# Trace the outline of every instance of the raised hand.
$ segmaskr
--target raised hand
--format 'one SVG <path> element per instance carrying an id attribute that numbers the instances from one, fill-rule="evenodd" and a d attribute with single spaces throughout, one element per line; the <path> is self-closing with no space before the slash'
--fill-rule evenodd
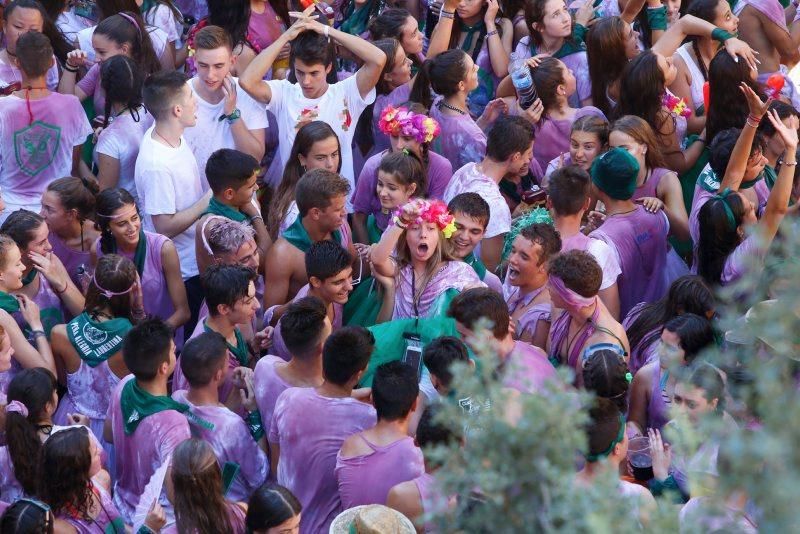
<path id="1" fill-rule="evenodd" d="M 796 126 L 794 127 L 787 127 L 780 118 L 776 110 L 773 109 L 767 112 L 767 117 L 780 136 L 786 146 L 786 150 L 790 152 L 796 151 L 798 144 L 798 134 Z M 796 122 L 795 117 L 789 117 L 792 119 Z"/>
<path id="2" fill-rule="evenodd" d="M 759 53 L 753 49 L 745 42 L 735 37 L 726 40 L 724 46 L 727 52 L 738 62 L 740 58 L 744 59 L 751 68 L 756 71 L 758 70 L 758 65 L 761 62 L 755 57 Z"/>
<path id="3" fill-rule="evenodd" d="M 742 82 L 740 85 L 740 89 L 746 98 L 750 114 L 759 118 L 763 117 L 769 108 L 772 101 L 769 97 L 766 102 L 762 102 L 760 98 L 746 83 Z"/>
<path id="4" fill-rule="evenodd" d="M 651 213 L 655 213 L 660 210 L 663 210 L 665 205 L 663 201 L 655 197 L 643 197 L 636 200 L 635 199 L 635 203 L 640 204 L 644 206 L 645 210 Z"/>
<path id="5" fill-rule="evenodd" d="M 659 430 L 651 428 L 647 430 L 650 443 L 652 466 L 655 480 L 664 481 L 669 475 L 669 470 L 672 460 L 672 451 L 670 445 L 663 442 L 661 435 Z"/>
<path id="6" fill-rule="evenodd" d="M 237 99 L 237 92 L 236 87 L 231 76 L 227 75 L 223 80 L 222 89 L 225 95 L 224 100 L 224 114 L 229 115 L 236 109 Z"/>
<path id="7" fill-rule="evenodd" d="M 500 7 L 498 0 L 486 0 L 487 10 L 484 17 L 484 21 L 487 25 L 494 24 Z"/>

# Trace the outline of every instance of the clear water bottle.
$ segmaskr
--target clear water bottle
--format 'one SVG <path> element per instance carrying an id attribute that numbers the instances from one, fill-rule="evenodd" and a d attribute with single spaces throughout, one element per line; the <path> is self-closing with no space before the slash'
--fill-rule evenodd
<path id="1" fill-rule="evenodd" d="M 509 70 L 513 84 L 517 93 L 519 105 L 523 109 L 528 109 L 538 97 L 533 81 L 530 70 L 524 58 L 514 52 L 510 56 Z"/>

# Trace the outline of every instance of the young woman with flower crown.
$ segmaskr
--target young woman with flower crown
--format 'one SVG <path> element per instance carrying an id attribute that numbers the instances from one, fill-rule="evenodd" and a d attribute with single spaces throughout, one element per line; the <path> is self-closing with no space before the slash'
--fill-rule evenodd
<path id="1" fill-rule="evenodd" d="M 444 313 L 453 297 L 460 292 L 471 287 L 484 287 L 473 268 L 452 256 L 450 238 L 455 230 L 454 216 L 449 213 L 445 204 L 438 200 L 417 200 L 409 202 L 396 211 L 391 224 L 384 232 L 379 242 L 371 249 L 370 258 L 374 272 L 381 276 L 391 276 L 395 278 L 395 303 L 392 319 L 428 317 Z"/>
<path id="2" fill-rule="evenodd" d="M 405 107 L 396 108 L 390 105 L 382 111 L 378 124 L 379 130 L 390 138 L 390 148 L 375 155 L 368 159 L 359 177 L 353 199 L 354 212 L 353 231 L 356 242 L 365 243 L 375 242 L 368 239 L 368 218 L 373 216 L 378 228 L 385 229 L 390 221 L 392 211 L 406 202 L 400 202 L 390 207 L 384 206 L 376 193 L 379 180 L 379 166 L 386 155 L 398 151 L 406 151 L 418 157 L 423 166 L 424 186 L 413 195 L 409 194 L 407 200 L 412 196 L 423 196 L 429 198 L 441 198 L 453 173 L 452 165 L 446 158 L 429 150 L 430 145 L 441 132 L 438 122 L 423 113 L 416 112 Z"/>

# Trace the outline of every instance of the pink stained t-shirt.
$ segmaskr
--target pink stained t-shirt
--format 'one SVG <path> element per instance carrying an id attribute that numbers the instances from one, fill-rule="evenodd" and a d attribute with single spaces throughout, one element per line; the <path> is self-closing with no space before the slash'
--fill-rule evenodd
<path id="1" fill-rule="evenodd" d="M 30 206 L 32 210 L 38 212 L 42 194 L 50 182 L 72 174 L 73 154 L 74 148 L 83 144 L 92 131 L 83 108 L 76 96 L 53 93 L 43 98 L 28 100 L 12 95 L 0 99 L 0 137 L 3 141 L 0 145 L 0 183 L 4 200 L 9 204 Z"/>
<path id="2" fill-rule="evenodd" d="M 535 393 L 541 390 L 546 382 L 556 378 L 556 370 L 550 362 L 545 352 L 540 348 L 521 341 L 515 341 L 514 348 L 503 365 L 503 385 L 508 388 L 515 389 L 523 393 Z"/>
<path id="3" fill-rule="evenodd" d="M 278 461 L 277 476 L 278 483 L 288 488 L 301 502 L 303 510 L 300 527 L 301 534 L 314 534 L 327 531 L 331 522 L 342 509 L 335 472 L 338 451 L 347 437 L 372 427 L 376 422 L 376 413 L 372 406 L 349 397 L 343 398 L 333 398 L 321 396 L 313 388 L 290 388 L 282 393 L 278 399 L 269 433 L 269 442 L 279 444 L 281 453 Z"/>

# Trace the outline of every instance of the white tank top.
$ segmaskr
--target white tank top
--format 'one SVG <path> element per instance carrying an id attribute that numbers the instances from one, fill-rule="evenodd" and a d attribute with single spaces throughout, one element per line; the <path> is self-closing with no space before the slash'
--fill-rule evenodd
<path id="1" fill-rule="evenodd" d="M 704 104 L 703 91 L 703 87 L 705 80 L 701 71 L 694 59 L 691 53 L 692 43 L 687 43 L 678 48 L 676 52 L 686 64 L 691 76 L 691 82 L 690 89 L 693 102 L 693 110 L 695 111 Z"/>

